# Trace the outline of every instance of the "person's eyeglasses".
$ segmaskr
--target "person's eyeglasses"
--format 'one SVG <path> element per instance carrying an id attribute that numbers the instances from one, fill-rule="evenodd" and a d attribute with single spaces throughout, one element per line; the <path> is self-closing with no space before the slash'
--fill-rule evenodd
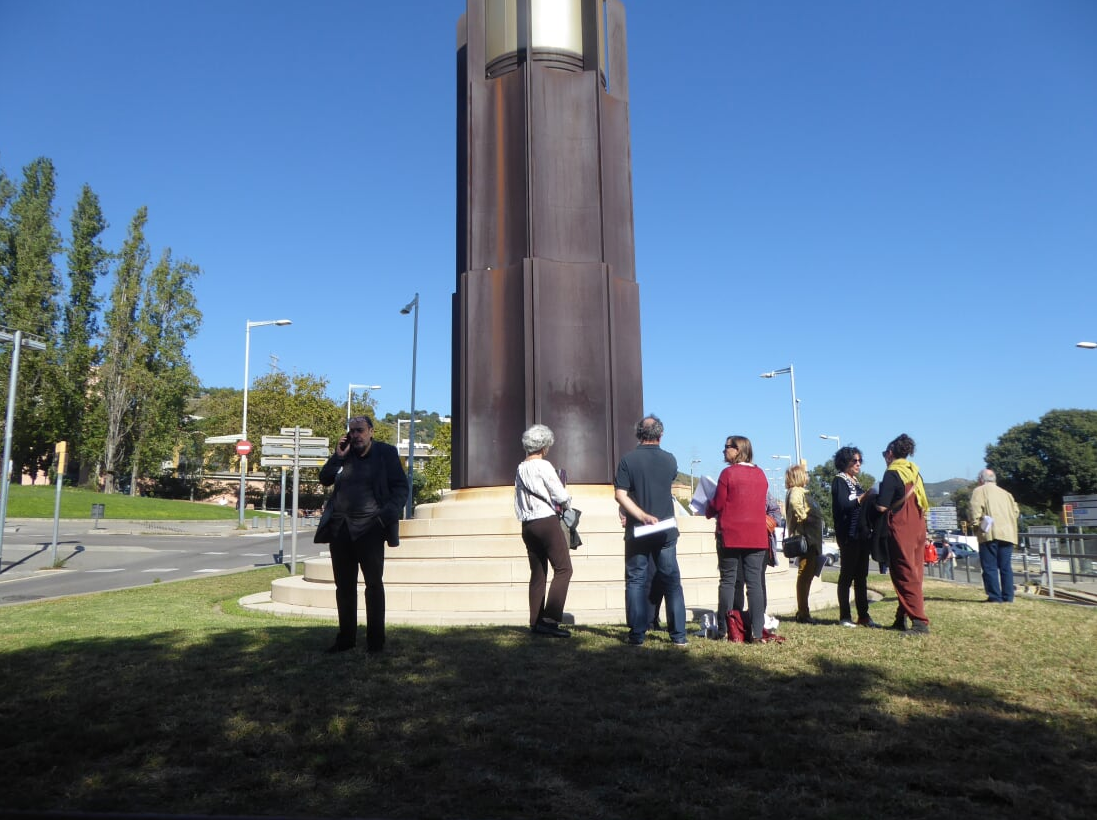
<path id="1" fill-rule="evenodd" d="M 886 450 L 881 453 L 882 457 L 887 458 L 888 454 L 888 450 L 887 452 Z"/>
<path id="2" fill-rule="evenodd" d="M 862 458 L 857 457 L 859 458 L 854 458 L 851 463 L 858 463 L 856 464 L 862 463 Z"/>
<path id="3" fill-rule="evenodd" d="M 739 449 L 734 445 L 732 444 L 726 444 L 724 448 L 726 450 L 730 449 L 735 450 Z"/>
<path id="4" fill-rule="evenodd" d="M 366 432 L 366 428 L 349 428 L 348 432 L 358 433 L 362 433 Z"/>

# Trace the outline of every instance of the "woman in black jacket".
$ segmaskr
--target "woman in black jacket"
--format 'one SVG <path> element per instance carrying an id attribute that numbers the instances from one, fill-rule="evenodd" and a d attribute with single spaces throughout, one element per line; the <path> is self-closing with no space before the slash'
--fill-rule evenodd
<path id="1" fill-rule="evenodd" d="M 860 450 L 851 446 L 840 447 L 835 455 L 834 461 L 837 472 L 832 482 L 832 501 L 836 538 L 839 547 L 840 569 L 837 590 L 840 613 L 840 625 L 847 627 L 878 627 L 869 614 L 867 591 L 867 577 L 870 553 L 870 543 L 859 535 L 858 528 L 859 519 L 863 512 L 865 493 L 858 480 L 861 470 L 863 457 Z M 857 616 L 856 623 L 851 618 L 849 593 L 853 585 Z"/>

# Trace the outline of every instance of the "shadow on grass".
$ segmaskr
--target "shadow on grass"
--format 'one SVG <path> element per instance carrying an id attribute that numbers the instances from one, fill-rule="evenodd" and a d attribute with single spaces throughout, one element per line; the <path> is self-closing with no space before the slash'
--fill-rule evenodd
<path id="1" fill-rule="evenodd" d="M 312 622 L 236 619 L 231 629 L 201 632 L 169 629 L 137 639 L 58 641 L 43 648 L 0 654 L 0 731 L 7 809 L 347 817 L 589 818 L 838 817 L 1086 817 L 1093 810 L 1097 737 L 1093 723 L 1035 709 L 1001 697 L 992 681 L 962 683 L 950 662 L 937 669 L 935 636 L 921 642 L 878 630 L 790 628 L 784 645 L 753 646 L 697 641 L 684 653 L 656 635 L 642 648 L 626 647 L 623 627 L 577 627 L 571 640 L 533 637 L 522 627 L 448 629 L 390 627 L 387 654 L 371 658 L 358 651 L 326 656 L 335 627 Z M 813 635 L 850 635 L 858 639 L 831 649 L 812 644 Z M 1092 718 L 1093 700 L 1079 709 Z"/>

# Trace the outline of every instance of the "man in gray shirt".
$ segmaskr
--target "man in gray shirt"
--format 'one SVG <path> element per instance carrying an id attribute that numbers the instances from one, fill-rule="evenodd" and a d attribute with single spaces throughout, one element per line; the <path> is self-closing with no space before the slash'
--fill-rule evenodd
<path id="1" fill-rule="evenodd" d="M 637 448 L 623 457 L 618 466 L 615 481 L 615 497 L 626 517 L 625 541 L 626 555 L 626 608 L 630 645 L 642 645 L 651 616 L 649 596 L 649 571 L 654 568 L 653 583 L 659 584 L 665 596 L 668 631 L 674 646 L 686 647 L 684 596 L 676 553 L 678 531 L 676 526 L 640 537 L 635 536 L 635 527 L 675 518 L 675 507 L 671 489 L 678 472 L 676 458 L 659 446 L 664 430 L 662 422 L 655 415 L 647 415 L 636 425 L 636 433 L 639 443 Z"/>

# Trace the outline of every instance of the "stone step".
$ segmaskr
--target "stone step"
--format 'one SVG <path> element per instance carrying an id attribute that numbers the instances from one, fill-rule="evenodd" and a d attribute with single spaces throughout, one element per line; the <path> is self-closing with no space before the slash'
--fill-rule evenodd
<path id="1" fill-rule="evenodd" d="M 471 623 L 528 624 L 529 614 L 528 594 L 529 562 L 512 509 L 513 488 L 487 488 L 475 491 L 459 491 L 441 503 L 417 508 L 415 520 L 401 522 L 401 546 L 386 550 L 385 582 L 388 623 L 450 624 Z M 624 623 L 624 542 L 611 488 L 572 488 L 577 506 L 585 511 L 579 528 L 585 544 L 571 554 L 574 572 L 567 596 L 567 611 L 576 623 Z M 328 556 L 304 559 L 304 574 L 274 580 L 270 592 L 244 598 L 243 606 L 288 614 L 336 618 L 335 590 Z M 677 552 L 687 607 L 695 612 L 712 611 L 717 604 L 718 576 L 712 521 L 684 515 L 677 518 L 679 533 Z M 768 611 L 772 613 L 795 611 L 795 573 L 781 557 L 781 566 L 767 570 Z M 834 603 L 833 587 L 815 580 L 811 600 L 813 608 Z M 359 588 L 359 615 L 364 618 L 363 588 Z M 484 514 L 494 508 L 494 517 Z"/>

